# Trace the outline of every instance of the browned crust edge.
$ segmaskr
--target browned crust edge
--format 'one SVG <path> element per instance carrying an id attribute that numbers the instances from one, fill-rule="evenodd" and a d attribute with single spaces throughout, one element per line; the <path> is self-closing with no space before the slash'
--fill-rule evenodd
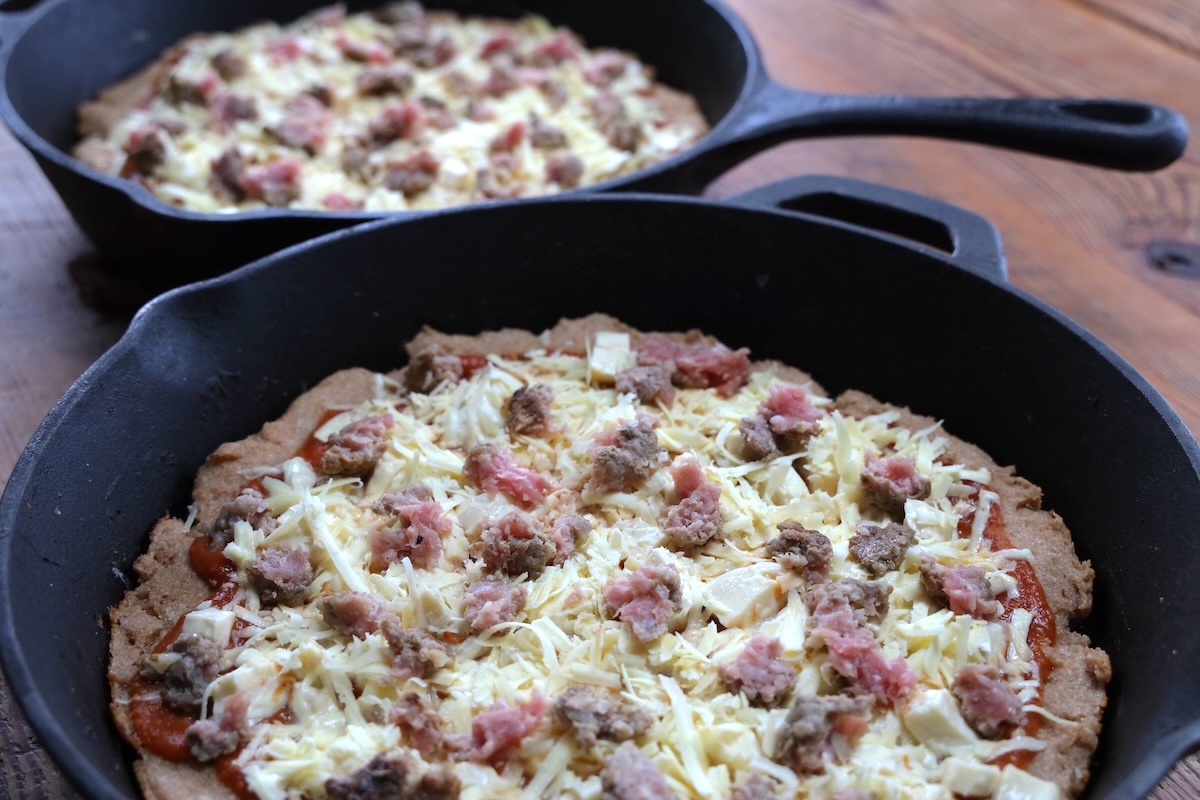
<path id="1" fill-rule="evenodd" d="M 1112 676 L 1109 658 L 1103 650 L 1091 647 L 1089 637 L 1070 629 L 1070 624 L 1087 616 L 1091 609 L 1094 572 L 1089 561 L 1079 561 L 1067 527 L 1056 513 L 1042 508 L 1042 489 L 1015 474 L 1015 466 L 1000 466 L 980 448 L 948 434 L 949 442 L 945 456 L 948 461 L 991 471 L 990 488 L 1000 496 L 1000 506 L 1010 538 L 1015 546 L 1032 551 L 1034 568 L 1046 594 L 1048 604 L 1056 615 L 1058 642 L 1049 655 L 1055 667 L 1044 687 L 1043 700 L 1046 710 L 1075 724 L 1065 725 L 1044 719 L 1038 734 L 1047 747 L 1035 756 L 1028 770 L 1031 774 L 1053 781 L 1072 796 L 1081 792 L 1089 777 L 1089 760 L 1098 742 L 1103 711 L 1107 703 L 1106 686 Z M 839 396 L 834 405 L 844 414 L 857 417 L 893 410 L 901 413 L 897 425 L 915 431 L 934 425 L 937 420 L 912 413 L 909 409 L 886 404 L 862 392 L 850 390 Z"/>
<path id="2" fill-rule="evenodd" d="M 1040 509 L 1041 490 L 1013 474 L 1013 467 L 1001 467 L 978 448 L 951 436 L 946 456 L 955 462 L 990 469 L 1013 544 L 1034 552 L 1036 568 L 1059 622 L 1059 643 L 1051 656 L 1057 666 L 1045 688 L 1045 705 L 1052 713 L 1078 723 L 1075 728 L 1044 722 L 1041 735 L 1048 747 L 1034 759 L 1030 772 L 1058 783 L 1072 795 L 1081 791 L 1088 777 L 1088 761 L 1097 741 L 1111 670 L 1106 653 L 1091 647 L 1086 636 L 1068 630 L 1069 621 L 1083 617 L 1090 608 L 1092 568 L 1076 558 L 1067 530 L 1058 515 Z M 145 657 L 179 617 L 210 595 L 212 589 L 191 570 L 187 553 L 193 537 L 180 520 L 164 516 L 151 533 L 150 548 L 133 565 L 141 583 L 110 611 L 111 626 L 109 682 L 113 697 L 111 707 L 120 732 L 142 755 L 133 767 L 147 797 L 153 800 L 187 797 L 193 800 L 232 800 L 235 796 L 219 781 L 213 768 L 174 763 L 145 752 L 140 746 L 128 714 L 129 688 Z M 198 471 L 193 494 L 198 530 L 210 525 L 225 502 L 235 496 L 253 473 L 291 457 L 306 440 L 329 408 L 352 406 L 374 397 L 377 375 L 357 367 L 335 373 L 295 400 L 282 417 L 246 439 L 221 445 Z M 595 314 L 580 319 L 564 320 L 541 336 L 514 328 L 471 335 L 445 334 L 426 327 L 406 347 L 410 356 L 429 351 L 459 354 L 520 353 L 540 348 L 582 352 L 597 331 L 627 331 L 635 344 L 644 334 L 610 316 Z M 845 414 L 857 416 L 896 409 L 858 391 L 842 393 L 834 405 Z M 755 362 L 755 369 L 774 368 L 784 379 L 802 384 L 813 380 L 804 371 L 776 362 Z M 935 421 L 901 409 L 900 425 L 915 431 L 927 427 Z M 686 342 L 716 342 L 713 338 L 695 330 L 667 335 Z M 813 382 L 813 390 L 820 395 L 823 389 Z M 403 369 L 391 374 L 402 379 Z"/>

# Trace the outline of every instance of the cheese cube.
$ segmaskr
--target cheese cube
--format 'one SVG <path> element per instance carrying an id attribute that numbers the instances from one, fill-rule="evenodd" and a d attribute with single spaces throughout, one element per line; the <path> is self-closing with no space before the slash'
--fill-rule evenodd
<path id="1" fill-rule="evenodd" d="M 956 795 L 972 797 L 991 797 L 1000 779 L 1001 772 L 999 768 L 986 764 L 950 757 L 943 762 L 943 771 L 942 785 Z"/>
<path id="2" fill-rule="evenodd" d="M 914 737 L 936 755 L 947 756 L 957 750 L 973 747 L 980 739 L 961 716 L 957 703 L 949 690 L 941 689 L 921 693 L 901 709 L 901 721 Z"/>
<path id="3" fill-rule="evenodd" d="M 1062 794 L 1057 785 L 1033 776 L 1016 767 L 1010 765 L 1005 767 L 1001 774 L 999 784 L 994 796 L 994 800 L 1062 800 Z"/>
<path id="4" fill-rule="evenodd" d="M 235 669 L 217 678 L 210 689 L 215 700 L 214 715 L 219 715 L 229 696 L 243 691 L 250 700 L 246 715 L 247 722 L 251 724 L 271 716 L 287 705 L 288 689 L 280 679 L 281 669 L 280 665 L 253 650 L 246 650 L 239 658 L 239 664 Z"/>
<path id="5" fill-rule="evenodd" d="M 223 647 L 227 644 L 232 633 L 235 616 L 233 612 L 217 607 L 211 607 L 191 612 L 185 616 L 180 633 L 180 637 L 195 635 L 204 636 L 212 639 Z"/>
<path id="6" fill-rule="evenodd" d="M 615 332 L 598 332 L 596 336 L 590 356 L 589 369 L 592 378 L 602 383 L 614 381 L 617 374 L 623 370 L 635 365 L 635 358 L 630 345 L 630 338 L 628 334 Z"/>
<path id="7" fill-rule="evenodd" d="M 773 563 L 760 563 L 727 571 L 708 584 L 705 590 L 704 603 L 726 627 L 753 625 L 778 613 L 783 607 L 786 599 L 775 578 L 779 568 Z"/>

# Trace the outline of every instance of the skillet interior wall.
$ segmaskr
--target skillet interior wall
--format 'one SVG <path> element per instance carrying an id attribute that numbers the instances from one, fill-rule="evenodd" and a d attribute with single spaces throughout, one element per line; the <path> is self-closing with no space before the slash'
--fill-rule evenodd
<path id="1" fill-rule="evenodd" d="M 184 512 L 193 473 L 218 443 L 247 435 L 282 412 L 289 400 L 331 371 L 356 364 L 386 370 L 402 362 L 401 344 L 426 323 L 459 333 L 506 325 L 540 329 L 563 317 L 605 310 L 647 330 L 701 327 L 761 358 L 779 358 L 811 371 L 831 392 L 853 386 L 947 419 L 947 427 L 1046 488 L 1049 501 L 1072 524 L 1081 556 L 1095 560 L 1099 573 L 1096 638 L 1111 654 L 1120 677 L 1091 797 L 1109 797 L 1122 776 L 1143 762 L 1162 733 L 1195 716 L 1196 688 L 1189 675 L 1200 645 L 1191 634 L 1190 571 L 1200 564 L 1200 543 L 1180 533 L 1197 530 L 1200 479 L 1171 431 L 1118 369 L 1040 310 L 1015 296 L 922 254 L 825 224 L 690 202 L 639 203 L 623 198 L 596 199 L 469 211 L 380 226 L 291 251 L 273 265 L 163 299 L 134 322 L 129 341 L 113 350 L 45 437 L 61 441 L 18 502 L 37 544 L 17 550 L 10 601 L 45 701 L 83 749 L 83 756 L 132 793 L 132 784 L 120 765 L 123 751 L 107 721 L 106 634 L 96 622 L 126 589 L 119 578 L 145 546 L 145 533 L 164 511 Z M 47 588 L 70 591 L 70 615 L 46 598 Z"/>

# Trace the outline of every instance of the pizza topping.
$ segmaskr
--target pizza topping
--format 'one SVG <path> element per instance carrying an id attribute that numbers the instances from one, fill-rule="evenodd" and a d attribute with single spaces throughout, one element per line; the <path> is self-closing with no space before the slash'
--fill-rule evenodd
<path id="1" fill-rule="evenodd" d="M 905 501 L 910 498 L 920 500 L 926 499 L 930 495 L 931 485 L 929 479 L 917 473 L 912 458 L 894 457 L 869 460 L 861 473 L 862 488 L 866 498 L 887 513 L 903 514 Z"/>
<path id="2" fill-rule="evenodd" d="M 496 135 L 489 144 L 489 150 L 494 153 L 511 153 L 515 150 L 525 141 L 527 126 L 524 121 L 516 121 Z"/>
<path id="3" fill-rule="evenodd" d="M 873 695 L 882 703 L 891 704 L 905 697 L 917 682 L 917 677 L 902 657 L 897 657 L 889 661 L 872 633 L 863 626 L 864 622 L 880 615 L 880 596 L 867 588 L 869 584 L 840 582 L 831 586 L 819 585 L 814 590 L 818 599 L 812 611 L 813 635 L 824 641 L 829 653 L 829 667 L 848 681 L 856 691 Z M 861 598 L 862 605 L 859 609 L 853 601 Z"/>
<path id="4" fill-rule="evenodd" d="M 594 747 L 598 740 L 621 742 L 641 736 L 653 722 L 651 715 L 635 703 L 599 691 L 592 687 L 578 684 L 569 687 L 553 702 L 552 713 L 556 721 L 570 732 L 577 744 L 584 749 Z"/>
<path id="5" fill-rule="evenodd" d="M 547 123 L 535 114 L 531 116 L 529 127 L 529 140 L 532 147 L 545 150 L 551 150 L 565 147 L 568 143 L 566 135 L 561 128 Z"/>
<path id="6" fill-rule="evenodd" d="M 819 430 L 823 413 L 812 404 L 807 393 L 803 388 L 794 386 L 776 386 L 771 388 L 768 398 L 758 407 L 758 417 L 765 422 L 779 450 L 786 452 L 793 452 L 801 447 L 805 441 Z"/>
<path id="7" fill-rule="evenodd" d="M 212 115 L 216 124 L 222 128 L 227 128 L 240 120 L 251 121 L 256 120 L 259 116 L 257 103 L 253 97 L 230 93 L 220 93 L 215 96 L 211 102 Z"/>
<path id="8" fill-rule="evenodd" d="M 330 800 L 380 800 L 384 798 L 420 798 L 424 800 L 453 800 L 459 797 L 461 784 L 457 777 L 445 769 L 430 768 L 419 774 L 417 760 L 380 753 L 364 766 L 345 778 L 332 778 L 326 781 L 324 788 Z"/>
<path id="9" fill-rule="evenodd" d="M 805 602 L 816 619 L 838 615 L 845 608 L 849 608 L 854 623 L 864 625 L 870 622 L 879 622 L 886 617 L 889 607 L 889 597 L 893 590 L 891 585 L 882 581 L 865 581 L 853 578 L 846 578 L 831 583 L 815 585 L 805 593 Z"/>
<path id="10" fill-rule="evenodd" d="M 642 132 L 639 126 L 630 119 L 625 104 L 621 99 L 610 93 L 602 92 L 594 97 L 591 102 L 591 109 L 597 130 L 608 140 L 611 146 L 619 150 L 632 152 L 637 149 Z"/>
<path id="11" fill-rule="evenodd" d="M 387 435 L 394 424 L 390 415 L 373 415 L 351 422 L 328 439 L 328 447 L 322 459 L 321 467 L 324 474 L 357 477 L 366 477 L 373 471 L 377 462 L 387 448 Z"/>
<path id="12" fill-rule="evenodd" d="M 994 739 L 1014 727 L 1023 723 L 1025 717 L 1020 700 L 1008 682 L 1001 677 L 995 667 L 976 664 L 965 664 L 955 676 L 953 687 L 954 696 L 959 700 L 963 717 L 972 728 L 982 736 Z"/>
<path id="13" fill-rule="evenodd" d="M 241 492 L 238 497 L 222 506 L 210 531 L 210 547 L 215 550 L 222 550 L 234 537 L 234 526 L 239 522 L 243 521 L 268 534 L 275 528 L 276 523 L 261 491 L 249 486 Z"/>
<path id="14" fill-rule="evenodd" d="M 210 178 L 209 185 L 215 193 L 235 200 L 239 200 L 245 197 L 246 193 L 242 183 L 245 176 L 245 166 L 243 158 L 236 148 L 229 148 L 210 163 Z"/>
<path id="15" fill-rule="evenodd" d="M 406 742 L 427 758 L 442 750 L 444 739 L 440 719 L 431 704 L 416 692 L 406 692 L 397 699 L 389 714 L 389 722 L 397 726 Z"/>
<path id="16" fill-rule="evenodd" d="M 567 61 L 577 58 L 579 54 L 579 45 L 576 39 L 568 32 L 561 30 L 542 40 L 535 45 L 525 59 L 533 66 L 543 68 L 561 64 Z"/>
<path id="17" fill-rule="evenodd" d="M 897 568 L 915 539 L 915 530 L 902 523 L 889 523 L 883 527 L 867 524 L 857 526 L 849 544 L 850 551 L 859 562 L 877 577 Z"/>
<path id="18" fill-rule="evenodd" d="M 230 82 L 245 75 L 247 71 L 247 61 L 229 46 L 218 51 L 211 57 L 210 61 L 214 69 L 223 80 Z"/>
<path id="19" fill-rule="evenodd" d="M 722 518 L 720 504 L 720 487 L 715 483 L 706 479 L 703 470 L 694 460 L 678 461 L 669 469 L 675 484 L 677 502 L 666 510 L 663 529 L 665 542 L 672 548 L 686 551 L 698 548 L 720 537 Z"/>
<path id="20" fill-rule="evenodd" d="M 552 554 L 552 545 L 544 533 L 542 526 L 535 517 L 523 512 L 514 512 L 493 523 L 485 524 L 481 537 L 482 548 L 481 553 L 485 568 L 489 573 L 506 575 L 510 577 L 526 575 L 530 581 L 539 578 Z"/>
<path id="21" fill-rule="evenodd" d="M 413 628 L 406 628 L 398 618 L 389 615 L 383 619 L 381 629 L 393 656 L 393 666 L 395 674 L 404 677 L 430 678 L 435 672 L 449 664 L 453 659 L 448 647 L 424 631 Z"/>
<path id="22" fill-rule="evenodd" d="M 739 423 L 739 431 L 750 460 L 769 460 L 782 455 L 768 421 L 758 413 L 741 419 Z"/>
<path id="23" fill-rule="evenodd" d="M 421 4 L 412 0 L 405 0 L 401 2 L 395 2 L 387 4 L 373 11 L 372 16 L 380 22 L 390 25 L 395 25 L 420 22 L 424 16 L 424 10 Z"/>
<path id="24" fill-rule="evenodd" d="M 350 38 L 343 34 L 338 34 L 333 42 L 347 60 L 361 63 L 380 64 L 386 64 L 391 60 L 391 56 L 379 43 L 365 43 Z"/>
<path id="25" fill-rule="evenodd" d="M 536 691 L 525 701 L 511 707 L 502 701 L 475 716 L 471 724 L 471 733 L 446 737 L 446 743 L 456 759 L 487 763 L 502 757 L 516 747 L 538 727 L 549 705 L 548 699 Z"/>
<path id="26" fill-rule="evenodd" d="M 509 399 L 505 408 L 507 429 L 511 434 L 543 435 L 549 431 L 550 423 L 550 406 L 553 400 L 553 390 L 545 384 L 534 384 L 527 386 L 523 386 L 515 391 Z"/>
<path id="27" fill-rule="evenodd" d="M 682 599 L 680 574 L 673 565 L 645 564 L 633 572 L 609 582 L 605 592 L 605 601 L 608 612 L 612 617 L 628 623 L 634 636 L 644 644 L 662 636 L 667 632 L 669 618 L 681 608 Z"/>
<path id="28" fill-rule="evenodd" d="M 186 78 L 176 73 L 172 73 L 168 79 L 163 90 L 163 96 L 167 103 L 177 106 L 189 104 L 206 107 L 220 88 L 221 82 L 214 73 L 206 73 L 195 79 Z"/>
<path id="29" fill-rule="evenodd" d="M 592 523 L 585 517 L 576 514 L 572 514 L 560 518 L 554 523 L 550 539 L 555 551 L 549 561 L 551 565 L 560 566 L 575 555 L 576 550 L 580 543 L 593 529 Z"/>
<path id="30" fill-rule="evenodd" d="M 246 723 L 246 713 L 249 706 L 249 699 L 247 695 L 239 692 L 229 697 L 223 704 L 221 712 L 216 718 L 198 720 L 187 728 L 185 735 L 190 752 L 197 761 L 204 763 L 213 761 L 222 755 L 234 752 L 240 744 L 241 732 Z"/>
<path id="31" fill-rule="evenodd" d="M 255 166 L 247 168 L 242 182 L 242 187 L 246 197 L 251 199 L 260 200 L 268 206 L 285 206 L 298 197 L 301 190 L 302 167 L 298 159 L 291 157 L 284 157 L 265 165 Z"/>
<path id="32" fill-rule="evenodd" d="M 670 372 L 661 366 L 635 366 L 623 370 L 616 374 L 615 381 L 618 392 L 632 394 L 642 403 L 650 405 L 660 403 L 665 406 L 670 406 L 675 396 L 675 391 L 671 384 Z"/>
<path id="33" fill-rule="evenodd" d="M 950 568 L 940 565 L 933 556 L 926 555 L 921 559 L 920 572 L 923 585 L 932 598 L 941 601 L 955 614 L 966 614 L 982 619 L 994 617 L 1000 609 L 1000 605 L 995 599 L 995 594 L 988 582 L 986 570 L 976 565 L 961 565 Z"/>
<path id="34" fill-rule="evenodd" d="M 660 334 L 650 334 L 643 337 L 639 346 L 639 364 L 661 366 L 670 371 L 673 384 L 685 388 L 714 388 L 721 397 L 729 397 L 749 381 L 750 367 L 748 349 L 731 350 L 722 344 L 709 345 L 701 344 L 682 344 L 676 340 Z"/>
<path id="35" fill-rule="evenodd" d="M 510 450 L 489 444 L 482 444 L 474 447 L 468 452 L 462 471 L 468 479 L 490 494 L 501 493 L 528 508 L 539 503 L 550 489 L 549 483 L 534 470 L 517 462 Z"/>
<path id="36" fill-rule="evenodd" d="M 379 630 L 386 606 L 382 598 L 362 592 L 342 591 L 321 598 L 318 602 L 318 607 L 326 624 L 343 634 L 361 639 Z"/>
<path id="37" fill-rule="evenodd" d="M 446 382 L 457 382 L 463 378 L 463 366 L 460 357 L 432 352 L 423 352 L 413 356 L 404 373 L 404 384 L 409 391 L 427 393 Z"/>
<path id="38" fill-rule="evenodd" d="M 527 588 L 522 585 L 513 585 L 497 580 L 485 580 L 473 584 L 467 589 L 464 616 L 472 632 L 478 633 L 500 624 L 513 621 L 523 608 L 527 597 Z"/>
<path id="39" fill-rule="evenodd" d="M 385 167 L 383 182 L 387 189 L 399 192 L 410 198 L 428 190 L 434 185 L 441 166 L 440 162 L 427 151 L 422 150 L 404 159 L 388 162 Z"/>
<path id="40" fill-rule="evenodd" d="M 579 185 L 585 169 L 583 161 L 576 155 L 572 153 L 556 154 L 549 158 L 546 163 L 545 172 L 546 180 L 563 189 L 573 188 Z"/>
<path id="41" fill-rule="evenodd" d="M 779 796 L 779 783 L 759 773 L 752 773 L 731 788 L 729 800 L 776 800 Z"/>
<path id="42" fill-rule="evenodd" d="M 331 119 L 327 104 L 320 96 L 314 95 L 310 90 L 295 96 L 284 105 L 284 117 L 279 123 L 269 129 L 269 133 L 283 145 L 315 154 L 321 151 L 327 141 L 328 129 Z M 331 101 L 331 97 L 324 98 Z"/>
<path id="43" fill-rule="evenodd" d="M 776 760 L 789 767 L 798 775 L 818 774 L 825 771 L 826 759 L 844 760 L 855 740 L 866 732 L 870 703 L 865 699 L 837 695 L 819 696 L 800 693 L 793 702 L 777 736 Z"/>
<path id="44" fill-rule="evenodd" d="M 161 691 L 162 702 L 167 708 L 184 713 L 193 713 L 199 710 L 206 688 L 218 676 L 218 660 L 223 648 L 210 637 L 199 635 L 180 636 L 166 651 L 171 660 L 169 665 L 161 675 L 162 684 Z"/>
<path id="45" fill-rule="evenodd" d="M 655 431 L 658 421 L 646 414 L 638 414 L 636 418 L 613 429 L 606 430 L 596 436 L 589 456 L 592 466 L 590 486 L 598 492 L 629 491 L 637 488 L 658 469 L 661 450 Z"/>
<path id="46" fill-rule="evenodd" d="M 366 96 L 382 96 L 396 94 L 402 95 L 411 91 L 415 83 L 415 79 L 412 72 L 405 68 L 390 66 L 388 67 L 372 67 L 361 72 L 355 80 L 355 86 L 359 94 Z"/>
<path id="47" fill-rule="evenodd" d="M 816 531 L 809 530 L 798 522 L 781 522 L 777 527 L 780 535 L 766 543 L 767 552 L 782 566 L 805 577 L 808 583 L 817 583 L 828 576 L 833 555 L 832 545 L 828 537 Z"/>
<path id="48" fill-rule="evenodd" d="M 373 507 L 376 512 L 386 516 L 395 527 L 372 530 L 367 536 L 373 558 L 372 565 L 378 570 L 385 569 L 387 565 L 408 558 L 414 566 L 427 569 L 437 565 L 443 554 L 442 538 L 452 531 L 452 523 L 445 515 L 440 504 L 430 499 L 431 495 L 428 488 L 422 485 L 416 485 L 399 494 L 391 493 L 382 495 Z"/>
<path id="49" fill-rule="evenodd" d="M 665 779 L 652 760 L 631 742 L 626 741 L 607 760 L 601 773 L 602 793 L 603 800 L 674 800 L 675 796 L 667 784 Z"/>
<path id="50" fill-rule="evenodd" d="M 393 104 L 386 107 L 369 122 L 368 130 L 371 143 L 378 148 L 399 140 L 415 140 L 424 119 L 424 110 L 419 102 L 410 100 L 398 105 Z"/>
<path id="51" fill-rule="evenodd" d="M 169 135 L 157 125 L 146 129 L 134 131 L 130 136 L 125 151 L 128 157 L 123 172 L 145 175 L 149 174 L 164 161 L 170 144 Z"/>
<path id="52" fill-rule="evenodd" d="M 294 606 L 302 604 L 307 597 L 314 574 L 307 552 L 299 548 L 280 547 L 263 550 L 248 566 L 247 575 L 250 586 L 258 592 L 262 604 L 267 607 L 278 605 Z"/>
<path id="53" fill-rule="evenodd" d="M 796 682 L 797 670 L 783 658 L 783 645 L 779 639 L 756 633 L 733 662 L 720 667 L 720 677 L 734 691 L 741 692 L 749 701 L 769 707 L 778 705 L 792 689 Z"/>

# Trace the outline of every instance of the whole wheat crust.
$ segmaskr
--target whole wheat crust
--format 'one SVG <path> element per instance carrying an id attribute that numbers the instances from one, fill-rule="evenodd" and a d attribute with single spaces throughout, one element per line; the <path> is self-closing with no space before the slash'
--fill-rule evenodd
<path id="1" fill-rule="evenodd" d="M 256 469 L 285 461 L 305 442 L 329 408 L 354 406 L 374 396 L 375 374 L 356 368 L 337 372 L 295 400 L 284 415 L 247 439 L 221 445 L 199 470 L 193 492 L 196 519 L 190 532 L 178 518 L 164 517 L 151 532 L 149 549 L 133 565 L 141 583 L 110 611 L 111 627 L 109 684 L 112 692 L 112 711 L 120 732 L 140 753 L 133 767 L 149 800 L 237 800 L 219 780 L 213 767 L 174 763 L 147 752 L 140 745 L 128 712 L 129 691 L 147 655 L 181 616 L 211 594 L 211 588 L 190 569 L 187 551 L 197 531 L 207 531 L 224 503 L 236 496 Z M 990 470 L 1010 538 L 1017 548 L 1029 548 L 1048 602 L 1057 617 L 1058 642 L 1050 656 L 1055 667 L 1042 692 L 1046 710 L 1074 724 L 1044 724 L 1039 735 L 1047 745 L 1034 759 L 1027 771 L 1055 783 L 1074 796 L 1088 780 L 1088 762 L 1098 740 L 1111 670 L 1108 656 L 1068 626 L 1090 612 L 1094 572 L 1089 563 L 1078 560 L 1066 526 L 1057 514 L 1041 508 L 1041 489 L 1016 475 L 1013 467 L 1001 467 L 979 448 L 951 436 L 945 456 L 950 462 Z M 610 316 L 596 314 L 578 320 L 563 320 L 542 336 L 512 328 L 465 337 L 425 329 L 406 346 L 410 356 L 429 351 L 458 354 L 521 353 L 543 347 L 580 352 L 597 331 L 628 331 L 636 342 L 641 333 Z M 934 424 L 935 420 L 881 402 L 861 392 L 847 390 L 834 404 L 845 415 L 858 417 L 895 409 L 901 413 L 898 425 L 916 431 Z M 787 380 L 802 383 L 812 380 L 805 372 L 774 362 L 756 362 L 755 370 L 772 366 Z M 671 336 L 690 343 L 715 341 L 696 330 Z M 403 369 L 391 374 L 402 380 Z"/>

